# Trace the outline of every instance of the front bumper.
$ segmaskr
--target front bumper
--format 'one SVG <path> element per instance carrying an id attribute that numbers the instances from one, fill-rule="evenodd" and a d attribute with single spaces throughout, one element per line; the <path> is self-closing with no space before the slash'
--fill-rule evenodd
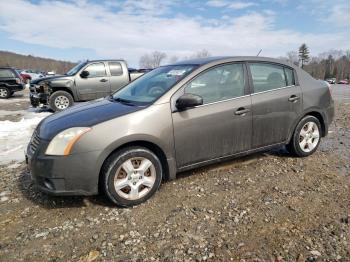
<path id="1" fill-rule="evenodd" d="M 48 141 L 41 141 L 38 147 L 34 152 L 30 143 L 28 146 L 26 153 L 26 162 L 33 181 L 37 188 L 41 191 L 51 195 L 94 195 L 98 194 L 99 171 L 96 166 L 96 161 L 100 153 L 99 151 L 75 154 L 67 156 L 49 156 L 44 153 L 48 145 Z"/>
<path id="2" fill-rule="evenodd" d="M 37 107 L 41 105 L 47 105 L 48 103 L 48 101 L 49 95 L 44 93 L 32 93 L 31 91 L 30 96 L 30 102 L 33 107 Z"/>

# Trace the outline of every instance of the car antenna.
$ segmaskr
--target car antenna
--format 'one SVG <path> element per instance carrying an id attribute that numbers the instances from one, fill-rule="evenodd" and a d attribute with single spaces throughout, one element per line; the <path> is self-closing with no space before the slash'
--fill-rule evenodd
<path id="1" fill-rule="evenodd" d="M 260 50 L 256 56 L 258 57 L 262 51 L 262 49 L 260 49 Z"/>

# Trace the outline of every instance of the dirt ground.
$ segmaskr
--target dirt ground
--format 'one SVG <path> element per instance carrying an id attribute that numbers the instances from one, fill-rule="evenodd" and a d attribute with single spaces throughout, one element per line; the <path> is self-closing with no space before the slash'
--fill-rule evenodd
<path id="1" fill-rule="evenodd" d="M 177 180 L 162 184 L 159 192 L 147 202 L 134 208 L 115 208 L 103 196 L 89 197 L 49 197 L 37 191 L 32 185 L 23 163 L 19 166 L 1 166 L 0 177 L 0 261 L 94 261 L 222 261 L 350 261 L 350 86 L 338 86 L 333 90 L 336 101 L 336 117 L 331 127 L 329 136 L 324 138 L 318 152 L 307 158 L 291 158 L 284 149 L 258 154 L 217 165 L 181 174 Z M 0 104 L 0 110 L 16 111 L 19 116 L 1 114 L 2 118 L 15 121 L 28 106 L 24 96 Z"/>

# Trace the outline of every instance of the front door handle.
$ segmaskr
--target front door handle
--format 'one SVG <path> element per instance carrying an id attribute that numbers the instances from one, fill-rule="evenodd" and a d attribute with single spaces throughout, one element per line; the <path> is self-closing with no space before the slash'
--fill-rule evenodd
<path id="1" fill-rule="evenodd" d="M 240 115 L 244 116 L 246 113 L 250 112 L 250 110 L 243 107 L 241 107 L 237 109 L 234 114 L 236 115 Z"/>
<path id="2" fill-rule="evenodd" d="M 295 95 L 293 95 L 287 100 L 290 102 L 297 102 L 299 99 L 299 97 Z"/>
<path id="3" fill-rule="evenodd" d="M 100 82 L 107 82 L 109 80 L 105 79 L 101 79 Z"/>

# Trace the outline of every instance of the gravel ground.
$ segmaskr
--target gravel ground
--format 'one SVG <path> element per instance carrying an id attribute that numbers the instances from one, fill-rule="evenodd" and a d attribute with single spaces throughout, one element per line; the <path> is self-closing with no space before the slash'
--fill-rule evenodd
<path id="1" fill-rule="evenodd" d="M 0 261 L 188 261 L 350 261 L 350 91 L 350 87 L 337 87 L 334 93 L 336 100 L 336 117 L 328 137 L 323 140 L 319 151 L 307 158 L 294 158 L 289 156 L 284 149 L 262 153 L 181 174 L 177 180 L 164 183 L 157 194 L 146 203 L 133 208 L 115 208 L 102 196 L 82 198 L 78 197 L 49 197 L 37 191 L 32 185 L 23 163 L 0 167 Z M 24 101 L 0 104 L 0 110 L 24 111 L 28 105 Z M 17 119 L 7 114 L 4 119 Z"/>

